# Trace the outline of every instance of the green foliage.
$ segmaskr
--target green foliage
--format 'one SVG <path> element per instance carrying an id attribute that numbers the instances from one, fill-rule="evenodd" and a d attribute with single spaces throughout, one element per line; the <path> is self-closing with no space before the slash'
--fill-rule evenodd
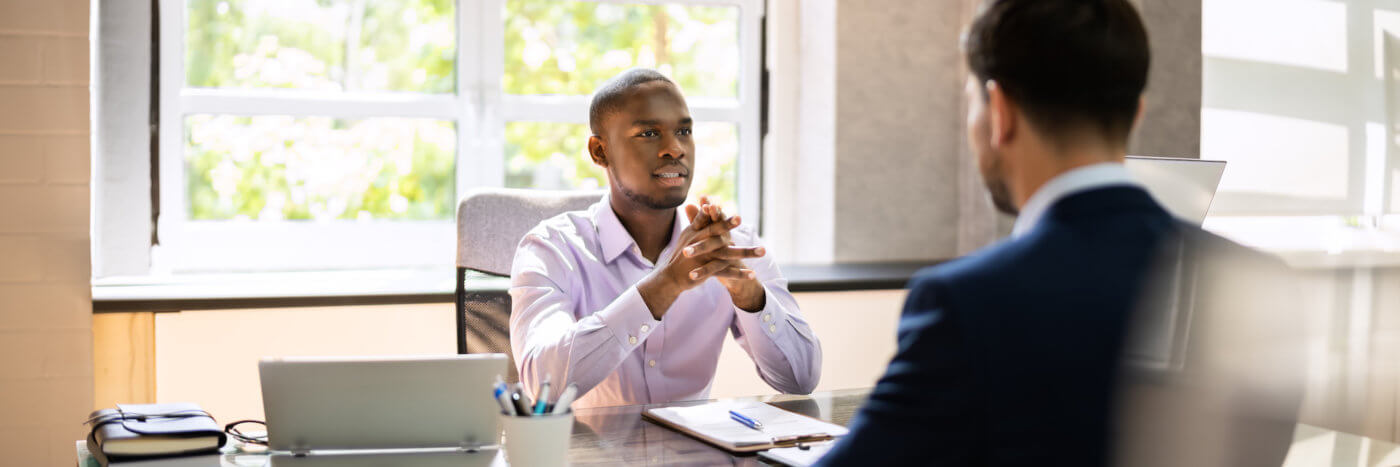
<path id="1" fill-rule="evenodd" d="M 543 122 L 507 122 L 505 130 L 506 134 L 505 161 L 507 187 L 553 189 L 596 189 L 607 185 L 607 178 L 602 169 L 593 163 L 587 153 L 586 146 L 589 135 L 587 124 L 578 124 Z"/>
<path id="2" fill-rule="evenodd" d="M 506 93 L 525 95 L 536 94 L 587 95 L 607 79 L 626 69 L 636 67 L 656 68 L 671 77 L 691 97 L 737 97 L 739 52 L 738 44 L 738 8 L 728 6 L 634 5 L 572 1 L 507 0 L 505 12 L 505 71 L 503 86 Z"/>
<path id="3" fill-rule="evenodd" d="M 633 66 L 656 68 L 671 77 L 691 97 L 737 98 L 739 57 L 738 38 L 738 8 L 726 6 L 657 5 L 600 3 L 581 1 L 507 0 L 503 19 L 505 26 L 505 72 L 502 83 L 505 93 L 521 95 L 590 95 L 599 84 Z M 558 189 L 603 187 L 607 184 L 606 176 L 586 155 L 587 125 L 543 122 L 507 122 L 506 127 L 506 186 Z M 697 170 L 691 196 L 707 194 L 730 206 L 736 199 L 737 132 L 730 124 L 700 123 L 697 127 Z M 579 114 L 578 121 L 585 121 L 588 116 Z"/>
<path id="4" fill-rule="evenodd" d="M 453 0 L 188 0 L 186 35 L 186 72 L 188 85 L 196 87 L 237 88 L 286 88 L 328 90 L 452 93 L 455 89 L 455 16 Z"/>
<path id="5" fill-rule="evenodd" d="M 282 220 L 381 219 L 418 220 L 451 219 L 455 198 L 455 129 L 451 123 L 429 120 L 382 118 L 353 121 L 275 116 L 248 117 L 197 115 L 186 118 L 186 143 L 187 192 L 192 220 L 225 220 L 229 219 Z"/>
<path id="6" fill-rule="evenodd" d="M 379 117 L 357 121 L 277 116 L 194 115 L 186 117 L 186 193 L 191 220 L 451 219 L 456 195 L 456 130 L 451 122 Z M 186 85 L 210 88 L 278 88 L 325 91 L 454 93 L 456 89 L 456 13 L 454 0 L 186 0 Z M 739 57 L 737 8 L 725 6 L 629 5 L 567 0 L 507 0 L 503 16 L 505 56 L 504 93 L 587 95 L 600 83 L 624 69 L 639 66 L 654 67 L 671 76 L 690 97 L 737 98 Z M 606 175 L 586 157 L 587 125 L 543 122 L 508 122 L 505 127 L 506 186 L 565 189 L 606 187 Z M 732 124 L 702 123 L 696 126 L 697 166 L 692 195 L 709 194 L 728 204 L 735 200 L 737 134 Z"/>

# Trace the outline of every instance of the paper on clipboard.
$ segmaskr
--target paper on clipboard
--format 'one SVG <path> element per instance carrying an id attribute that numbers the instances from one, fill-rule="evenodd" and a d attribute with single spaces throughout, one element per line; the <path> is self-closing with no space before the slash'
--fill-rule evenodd
<path id="1" fill-rule="evenodd" d="M 755 401 L 721 401 L 696 406 L 655 408 L 647 410 L 644 414 L 659 423 L 670 426 L 709 442 L 734 451 L 753 451 L 810 438 L 826 439 L 845 435 L 849 431 L 844 427 L 781 409 L 768 404 Z M 729 418 L 730 409 L 761 422 L 764 427 L 760 430 L 754 430 Z"/>
<path id="2" fill-rule="evenodd" d="M 781 464 L 793 467 L 806 467 L 814 464 L 827 453 L 836 441 L 825 441 L 797 447 L 774 448 L 759 453 L 759 457 Z"/>

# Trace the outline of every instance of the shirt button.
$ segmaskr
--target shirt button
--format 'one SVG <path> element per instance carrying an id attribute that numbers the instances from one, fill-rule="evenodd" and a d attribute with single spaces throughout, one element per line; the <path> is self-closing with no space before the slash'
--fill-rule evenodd
<path id="1" fill-rule="evenodd" d="M 776 325 L 774 325 L 770 324 L 768 328 L 771 333 L 775 333 L 776 331 Z"/>
<path id="2" fill-rule="evenodd" d="M 640 329 L 641 332 L 644 333 L 648 332 L 650 328 L 649 325 L 642 325 Z"/>
<path id="3" fill-rule="evenodd" d="M 638 340 L 636 336 L 629 336 L 628 342 L 633 345 L 637 344 Z"/>
<path id="4" fill-rule="evenodd" d="M 656 360 L 652 359 L 654 360 L 650 360 L 648 363 L 650 367 L 655 367 L 657 364 Z"/>
<path id="5" fill-rule="evenodd" d="M 765 322 L 769 322 L 772 320 L 771 313 L 766 313 L 762 316 L 762 320 Z"/>

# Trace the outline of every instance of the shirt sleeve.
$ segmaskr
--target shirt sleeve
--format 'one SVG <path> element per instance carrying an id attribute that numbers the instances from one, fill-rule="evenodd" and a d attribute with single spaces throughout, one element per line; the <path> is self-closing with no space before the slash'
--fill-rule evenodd
<path id="1" fill-rule="evenodd" d="M 579 310 L 583 290 L 567 246 L 559 246 L 532 232 L 524 238 L 514 257 L 511 286 L 512 310 L 510 322 L 511 345 L 520 378 L 527 391 L 531 391 L 549 376 L 555 385 L 568 381 L 577 385 L 581 396 L 603 381 L 657 328 L 660 321 L 654 319 L 634 285 L 601 310 Z"/>
<path id="2" fill-rule="evenodd" d="M 759 376 L 774 389 L 789 394 L 807 394 L 813 391 L 820 379 L 822 354 L 820 344 L 787 288 L 787 281 L 771 258 L 765 256 L 746 260 L 746 266 L 755 271 L 763 287 L 765 296 L 763 308 L 756 312 L 749 312 L 734 305 L 731 300 L 726 304 L 736 316 L 731 330 L 737 342 L 749 355 L 756 365 Z M 758 237 L 750 231 L 739 231 L 735 238 L 736 245 L 761 246 Z"/>

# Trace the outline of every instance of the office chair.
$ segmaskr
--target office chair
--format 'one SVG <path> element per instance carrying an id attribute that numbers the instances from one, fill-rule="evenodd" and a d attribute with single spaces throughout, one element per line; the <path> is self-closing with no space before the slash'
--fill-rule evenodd
<path id="1" fill-rule="evenodd" d="M 457 212 L 456 305 L 456 340 L 458 353 L 504 353 L 511 358 L 506 378 L 509 383 L 519 382 L 511 350 L 509 329 L 511 301 L 507 292 L 500 287 L 467 289 L 468 270 L 475 271 L 470 275 L 475 279 L 500 283 L 509 276 L 514 253 L 521 238 L 530 230 L 544 220 L 565 212 L 585 209 L 601 199 L 603 192 L 551 191 L 496 188 L 485 188 L 472 191 L 461 199 Z"/>

